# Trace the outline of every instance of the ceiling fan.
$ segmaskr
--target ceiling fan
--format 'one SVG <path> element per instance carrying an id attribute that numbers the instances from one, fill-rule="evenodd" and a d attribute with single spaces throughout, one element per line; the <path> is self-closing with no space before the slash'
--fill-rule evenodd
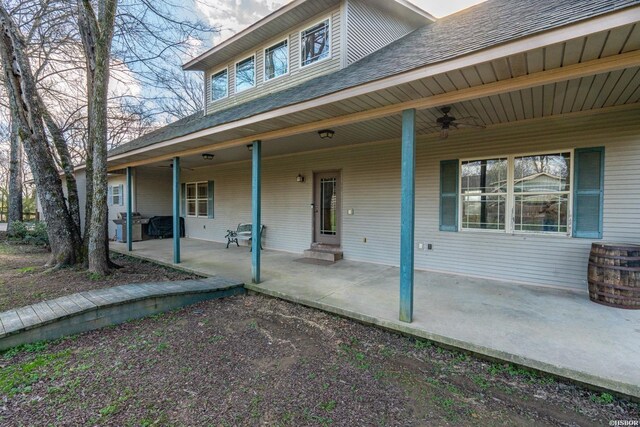
<path id="1" fill-rule="evenodd" d="M 459 119 L 449 114 L 451 110 L 451 106 L 445 106 L 439 109 L 443 114 L 443 116 L 437 118 L 436 122 L 441 132 L 440 135 L 442 139 L 448 138 L 450 128 L 456 129 L 465 128 L 486 128 L 481 122 L 479 118 L 471 116 L 460 118 Z"/>

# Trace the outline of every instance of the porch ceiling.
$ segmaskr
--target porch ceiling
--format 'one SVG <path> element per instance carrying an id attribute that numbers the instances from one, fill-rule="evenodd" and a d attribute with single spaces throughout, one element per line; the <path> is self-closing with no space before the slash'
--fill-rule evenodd
<path id="1" fill-rule="evenodd" d="M 475 117 L 485 126 L 631 104 L 640 102 L 640 23 L 634 23 L 524 52 L 403 83 L 391 88 L 381 89 L 347 99 L 237 127 L 233 126 L 205 136 L 188 136 L 179 141 L 156 144 L 151 148 L 110 159 L 110 168 L 164 161 L 177 153 L 194 161 L 193 167 L 202 166 L 200 154 L 204 152 L 220 153 L 212 163 L 247 159 L 249 153 L 245 146 L 252 138 L 265 140 L 264 153 L 268 156 L 312 150 L 329 147 L 400 138 L 400 119 L 397 111 L 384 110 L 403 103 L 418 103 L 418 134 L 436 133 L 435 123 L 442 105 L 452 105 L 452 115 L 458 117 Z M 321 140 L 316 133 L 318 126 L 326 126 L 337 129 L 336 137 L 332 141 Z M 383 113 L 367 117 L 368 112 L 377 110 Z M 343 121 L 350 114 L 359 119 Z"/>

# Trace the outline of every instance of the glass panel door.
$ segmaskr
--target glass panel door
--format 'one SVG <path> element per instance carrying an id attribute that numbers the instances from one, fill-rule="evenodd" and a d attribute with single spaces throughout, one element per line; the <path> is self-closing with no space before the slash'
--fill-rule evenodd
<path id="1" fill-rule="evenodd" d="M 315 230 L 314 235 L 316 243 L 320 243 L 334 245 L 340 245 L 339 229 L 340 209 L 339 205 L 340 201 L 339 187 L 340 183 L 340 177 L 338 172 L 315 174 L 314 221 Z"/>

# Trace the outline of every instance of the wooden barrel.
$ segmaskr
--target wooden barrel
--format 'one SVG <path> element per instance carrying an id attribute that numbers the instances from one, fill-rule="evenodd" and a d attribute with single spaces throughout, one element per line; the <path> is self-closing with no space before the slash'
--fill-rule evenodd
<path id="1" fill-rule="evenodd" d="M 640 309 L 640 245 L 593 243 L 590 254 L 588 272 L 589 295 L 592 301 L 609 306 L 628 309 Z"/>

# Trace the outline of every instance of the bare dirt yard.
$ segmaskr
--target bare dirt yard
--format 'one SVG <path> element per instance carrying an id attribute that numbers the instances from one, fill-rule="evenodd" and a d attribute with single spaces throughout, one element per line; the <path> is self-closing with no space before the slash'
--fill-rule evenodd
<path id="1" fill-rule="evenodd" d="M 256 295 L 249 295 L 201 303 L 181 310 L 48 343 L 40 343 L 12 349 L 0 355 L 0 426 L 30 425 L 191 426 L 259 426 L 395 426 L 454 425 L 458 426 L 607 425 L 613 420 L 640 420 L 640 406 L 605 393 L 595 392 L 507 364 L 494 363 L 298 305 Z M 54 274 L 38 279 L 49 288 L 69 286 L 69 276 Z M 14 267 L 37 265 L 42 254 L 25 253 L 13 260 Z"/>
<path id="2" fill-rule="evenodd" d="M 123 268 L 116 269 L 111 275 L 104 277 L 97 277 L 89 275 L 86 270 L 69 268 L 51 272 L 44 266 L 50 254 L 42 247 L 10 243 L 0 237 L 0 311 L 3 311 L 74 293 L 88 290 L 115 286 L 132 283 L 179 280 L 195 278 L 195 276 L 176 270 L 128 257 L 116 255 L 111 256 L 115 263 Z"/>

